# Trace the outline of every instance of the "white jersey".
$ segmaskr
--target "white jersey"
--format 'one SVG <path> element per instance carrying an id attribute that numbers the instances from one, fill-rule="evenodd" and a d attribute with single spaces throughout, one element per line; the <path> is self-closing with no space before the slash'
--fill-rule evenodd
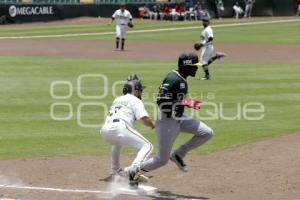
<path id="1" fill-rule="evenodd" d="M 109 114 L 106 119 L 106 123 L 111 121 L 114 119 L 120 119 L 124 121 L 131 127 L 133 126 L 133 122 L 136 120 L 143 118 L 141 117 L 149 116 L 145 108 L 143 103 L 140 99 L 135 96 L 131 94 L 125 94 L 127 95 L 120 96 L 116 98 L 113 102 L 109 112 Z"/>
<path id="2" fill-rule="evenodd" d="M 213 39 L 213 31 L 211 27 L 212 26 L 209 26 L 205 27 L 201 34 L 201 37 L 202 41 L 208 41 L 208 38 L 212 37 Z M 208 46 L 208 45 L 212 44 L 212 40 L 211 42 L 205 43 L 204 46 Z"/>
<path id="3" fill-rule="evenodd" d="M 132 20 L 132 16 L 131 13 L 127 10 L 125 9 L 123 13 L 121 10 L 122 9 L 117 9 L 119 10 L 116 10 L 112 16 L 112 18 L 114 18 L 116 22 L 117 25 L 126 25 L 131 18 Z"/>

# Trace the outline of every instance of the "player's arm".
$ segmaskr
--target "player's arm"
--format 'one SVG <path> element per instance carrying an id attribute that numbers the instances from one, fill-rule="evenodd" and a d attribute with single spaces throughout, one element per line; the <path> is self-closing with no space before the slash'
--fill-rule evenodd
<path id="1" fill-rule="evenodd" d="M 137 100 L 139 101 L 134 102 L 133 107 L 134 108 L 133 111 L 136 119 L 141 120 L 145 126 L 147 126 L 153 129 L 155 128 L 154 124 L 153 123 L 148 114 L 148 113 L 145 108 L 144 105 L 141 100 Z"/>
<path id="2" fill-rule="evenodd" d="M 108 24 L 111 25 L 112 23 L 115 19 L 117 11 L 115 11 L 110 20 Z"/>
<path id="3" fill-rule="evenodd" d="M 154 124 L 150 118 L 151 117 L 145 116 L 141 118 L 142 121 L 144 125 L 149 127 L 153 129 L 155 128 L 155 125 Z"/>
<path id="4" fill-rule="evenodd" d="M 203 46 L 208 43 L 213 41 L 213 37 L 211 35 L 210 38 L 209 36 L 207 40 L 201 40 L 203 41 L 199 44 L 202 46 Z"/>

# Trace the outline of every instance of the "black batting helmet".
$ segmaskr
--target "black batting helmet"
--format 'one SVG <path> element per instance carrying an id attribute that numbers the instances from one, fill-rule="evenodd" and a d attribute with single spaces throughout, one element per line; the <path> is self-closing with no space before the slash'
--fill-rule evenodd
<path id="1" fill-rule="evenodd" d="M 133 79 L 128 81 L 124 84 L 123 89 L 123 93 L 124 95 L 128 93 L 131 93 L 129 94 L 134 93 L 132 92 L 136 90 L 139 91 L 143 91 L 144 88 L 145 90 L 145 86 L 143 86 L 140 80 L 136 79 Z"/>
<path id="2" fill-rule="evenodd" d="M 199 66 L 202 66 L 203 64 L 199 62 L 198 56 L 194 53 L 183 53 L 179 56 L 178 61 L 178 66 L 179 70 L 190 76 L 194 77 Z"/>

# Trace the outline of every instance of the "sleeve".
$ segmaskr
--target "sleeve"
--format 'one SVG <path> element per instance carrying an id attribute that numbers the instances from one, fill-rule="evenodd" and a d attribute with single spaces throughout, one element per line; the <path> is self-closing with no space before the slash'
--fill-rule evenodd
<path id="1" fill-rule="evenodd" d="M 206 35 L 207 33 L 207 38 L 213 38 L 213 33 L 212 28 L 210 28 L 208 29 Z"/>
<path id="2" fill-rule="evenodd" d="M 128 18 L 131 22 L 132 19 L 132 16 L 130 12 L 128 10 Z"/>
<path id="3" fill-rule="evenodd" d="M 112 16 L 112 18 L 115 18 L 117 13 L 117 11 L 115 11 Z"/>
<path id="4" fill-rule="evenodd" d="M 149 116 L 149 115 L 144 106 L 143 102 L 139 99 L 136 100 L 138 101 L 135 101 L 133 106 L 134 110 L 133 108 L 134 115 L 137 120 L 141 119 L 141 118 Z"/>

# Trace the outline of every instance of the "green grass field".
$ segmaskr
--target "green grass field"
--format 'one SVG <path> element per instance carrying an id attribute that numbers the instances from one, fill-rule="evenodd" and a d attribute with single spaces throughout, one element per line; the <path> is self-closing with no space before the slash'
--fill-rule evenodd
<path id="1" fill-rule="evenodd" d="M 164 75 L 174 68 L 176 61 L 165 62 L 145 61 L 126 61 L 121 65 L 112 60 L 36 58 L 28 57 L 2 57 L 0 59 L 0 111 L 0 159 L 41 156 L 90 155 L 108 154 L 110 147 L 99 135 L 99 128 L 85 128 L 78 126 L 77 117 L 77 110 L 80 103 L 94 102 L 109 105 L 113 98 L 111 89 L 113 82 L 124 79 L 128 74 L 137 72 L 147 87 L 144 101 L 150 104 L 155 100 L 149 96 L 155 93 Z M 300 112 L 299 102 L 300 96 L 300 65 L 273 65 L 257 64 L 253 65 L 237 63 L 233 64 L 220 64 L 212 69 L 215 79 L 208 82 L 202 82 L 196 79 L 189 79 L 189 87 L 194 96 L 200 97 L 205 102 L 215 102 L 219 110 L 223 108 L 223 116 L 235 116 L 237 112 L 237 106 L 250 102 L 262 103 L 265 110 L 263 119 L 258 121 L 249 121 L 244 118 L 233 120 L 225 120 L 219 116 L 214 120 L 203 120 L 210 126 L 214 128 L 216 136 L 208 144 L 194 151 L 194 153 L 208 153 L 234 146 L 278 135 L 299 131 L 300 127 L 298 116 Z M 219 43 L 225 43 L 290 44 L 300 45 L 300 39 L 298 35 L 300 31 L 299 22 L 282 23 L 278 29 L 278 24 L 226 27 L 215 28 L 215 34 Z M 86 100 L 78 97 L 77 78 L 82 74 L 102 74 L 108 76 L 108 96 L 100 100 Z M 0 30 L 0 36 L 51 34 L 78 33 L 104 31 L 110 31 L 111 27 L 99 27 L 95 25 L 81 26 L 73 26 L 47 28 L 43 27 L 20 28 L 25 31 L 13 31 L 19 28 L 7 28 Z M 168 41 L 190 42 L 199 35 L 199 30 L 194 29 L 173 32 L 164 32 L 153 34 L 128 34 L 129 40 Z M 53 81 L 68 81 L 72 83 L 73 90 L 72 97 L 65 99 L 53 99 L 50 94 L 50 86 Z M 73 114 L 70 120 L 62 121 L 54 121 L 50 116 L 50 108 L 52 103 L 68 103 L 72 106 Z M 82 107 L 82 122 L 90 124 L 99 124 L 103 121 L 104 110 L 97 106 Z M 103 83 L 97 79 L 82 82 L 82 92 L 86 95 L 95 95 L 104 92 Z M 160 23 L 140 24 L 141 28 L 154 28 L 170 26 L 190 26 L 195 24 L 179 22 L 165 25 Z M 156 146 L 155 133 L 144 127 L 137 121 L 136 128 L 142 133 Z M 112 40 L 113 36 L 79 36 L 65 39 L 80 40 Z M 197 114 L 204 118 L 208 117 L 207 111 L 214 112 L 213 106 L 204 106 Z M 67 87 L 61 85 L 55 88 L 55 95 L 67 95 Z M 69 110 L 64 107 L 57 107 L 54 115 L 64 117 Z M 183 134 L 177 139 L 175 147 L 190 137 L 188 134 Z M 126 148 L 125 152 L 135 152 L 135 150 Z M 153 115 L 152 108 L 148 106 L 151 115 Z M 213 94 L 213 99 L 207 98 Z M 244 33 L 245 37 L 237 33 Z M 120 87 L 117 92 L 121 93 Z"/>

